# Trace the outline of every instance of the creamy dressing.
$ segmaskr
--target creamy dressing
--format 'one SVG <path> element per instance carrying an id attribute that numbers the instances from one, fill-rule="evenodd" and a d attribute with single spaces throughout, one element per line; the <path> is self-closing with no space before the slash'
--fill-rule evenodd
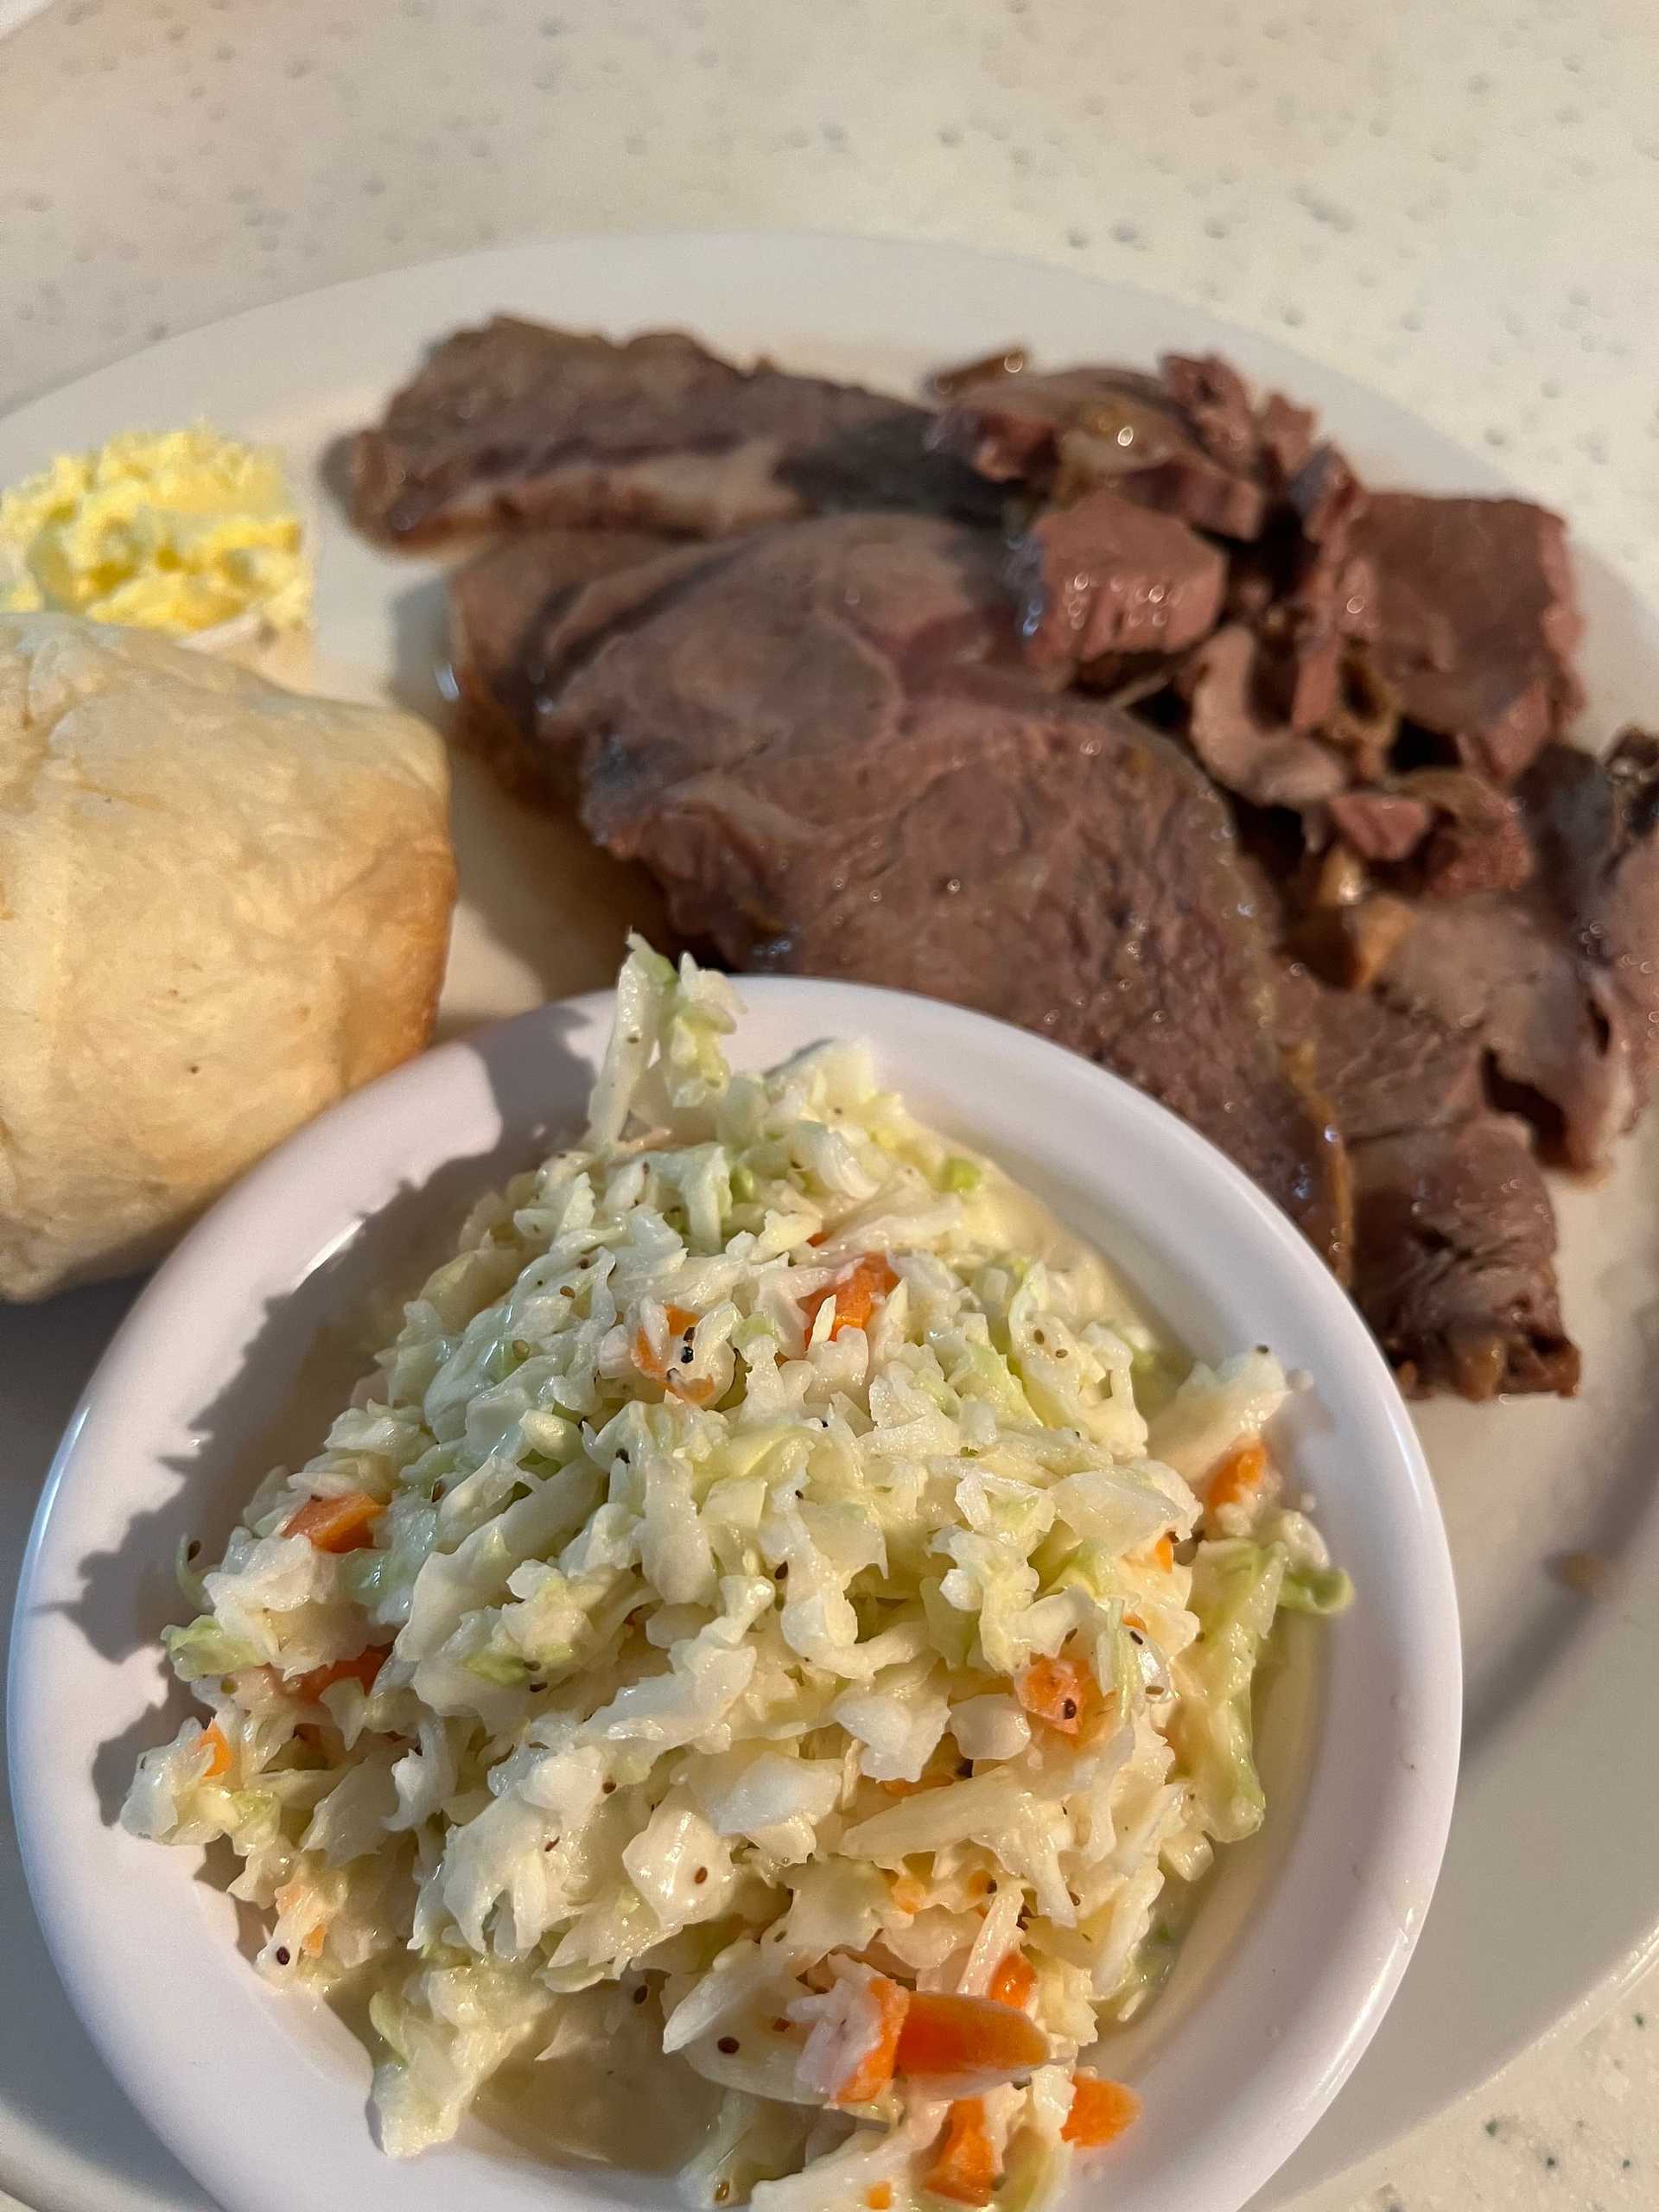
<path id="1" fill-rule="evenodd" d="M 1071 1305 L 1080 1319 L 1095 1319 L 1120 1329 L 1128 1326 L 1152 1331 L 1153 1325 L 1137 1306 L 1126 1285 L 1099 1252 L 1068 1229 L 1046 1204 L 982 1156 L 958 1148 L 959 1156 L 971 1159 L 982 1173 L 977 1189 L 963 1196 L 963 1212 L 971 1237 L 985 1246 L 1041 1262 L 1065 1287 Z"/>

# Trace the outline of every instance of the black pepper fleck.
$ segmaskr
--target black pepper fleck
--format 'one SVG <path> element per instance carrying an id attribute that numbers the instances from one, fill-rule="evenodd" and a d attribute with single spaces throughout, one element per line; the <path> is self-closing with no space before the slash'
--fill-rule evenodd
<path id="1" fill-rule="evenodd" d="M 1495 2139 L 1499 2131 L 1499 2121 L 1494 2118 L 1487 2120 L 1484 2124 L 1484 2131 L 1488 2137 Z"/>
<path id="2" fill-rule="evenodd" d="M 718 2039 L 716 2048 L 721 2053 L 729 2056 L 737 2054 L 741 2047 L 738 2038 L 727 2034 Z"/>
<path id="3" fill-rule="evenodd" d="M 287 1967 L 290 1961 L 290 1953 L 287 1946 L 278 1946 L 274 1954 L 274 1958 L 276 1964 L 281 1967 Z"/>
<path id="4" fill-rule="evenodd" d="M 632 1992 L 632 2001 L 637 2005 L 645 2002 L 649 1993 L 646 1986 L 641 1984 Z"/>
<path id="5" fill-rule="evenodd" d="M 1077 1713 L 1077 1707 L 1075 1700 L 1066 1699 L 1062 1703 L 1062 1718 L 1067 1720 L 1074 1719 Z"/>
<path id="6" fill-rule="evenodd" d="M 200 1554 L 201 1545 L 200 1540 L 191 1539 L 188 1543 L 186 1548 L 186 1556 L 188 1560 L 194 1560 Z"/>
<path id="7" fill-rule="evenodd" d="M 613 1779 L 607 1779 L 603 1783 L 601 1794 L 607 1796 L 613 1793 L 617 1786 Z"/>
<path id="8" fill-rule="evenodd" d="M 699 1885 L 705 1884 L 709 1877 L 709 1870 L 707 1866 L 699 1866 L 695 1870 L 693 1877 L 694 1884 Z"/>

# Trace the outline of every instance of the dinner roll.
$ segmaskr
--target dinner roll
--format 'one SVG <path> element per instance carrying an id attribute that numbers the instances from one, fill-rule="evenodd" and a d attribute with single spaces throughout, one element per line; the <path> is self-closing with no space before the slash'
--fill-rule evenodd
<path id="1" fill-rule="evenodd" d="M 326 1105 L 419 1050 L 429 1035 L 442 974 L 454 887 L 444 747 L 434 730 L 406 715 L 291 694 L 245 670 L 150 635 L 59 615 L 0 616 L 0 1297 L 22 1300 L 149 1263 L 237 1175 Z"/>

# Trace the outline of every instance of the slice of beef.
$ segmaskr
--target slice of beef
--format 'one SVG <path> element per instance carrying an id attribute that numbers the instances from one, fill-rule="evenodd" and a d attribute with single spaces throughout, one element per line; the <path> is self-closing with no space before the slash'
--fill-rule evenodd
<path id="1" fill-rule="evenodd" d="M 1518 889 L 1534 874 L 1535 853 L 1522 810 L 1515 797 L 1465 769 L 1440 768 L 1414 771 L 1382 786 L 1357 789 L 1334 797 L 1328 811 L 1338 833 L 1363 860 L 1395 869 L 1389 880 L 1416 897 L 1452 899 L 1478 893 Z"/>
<path id="2" fill-rule="evenodd" d="M 1346 1195 L 1341 1143 L 1280 1048 L 1271 957 L 1221 801 L 1173 745 L 1103 702 L 1046 691 L 1019 667 L 995 543 L 980 533 L 921 518 L 849 516 L 743 539 L 661 594 L 652 612 L 573 663 L 543 720 L 550 743 L 582 748 L 584 823 L 610 851 L 642 859 L 666 887 L 676 926 L 738 966 L 852 978 L 924 992 L 1006 1018 L 1079 1050 L 1146 1088 L 1226 1148 L 1296 1217 L 1334 1263 L 1344 1259 Z"/>
<path id="3" fill-rule="evenodd" d="M 549 782 L 549 751 L 533 742 L 539 643 L 584 587 L 620 569 L 654 559 L 674 548 L 674 541 L 646 533 L 548 529 L 508 537 L 461 569 L 449 580 L 449 665 L 456 696 L 455 734 L 485 758 L 507 787 L 544 797 L 568 795 L 568 788 Z"/>
<path id="4" fill-rule="evenodd" d="M 1373 494 L 1352 526 L 1351 547 L 1370 565 L 1375 600 L 1371 613 L 1376 662 L 1410 722 L 1452 743 L 1466 765 L 1501 785 L 1513 783 L 1547 742 L 1560 736 L 1582 702 L 1572 658 L 1582 631 L 1561 520 L 1541 507 L 1515 499 L 1439 498 L 1406 493 Z"/>
<path id="5" fill-rule="evenodd" d="M 1270 482 L 1280 487 L 1287 486 L 1313 455 L 1317 441 L 1317 416 L 1313 410 L 1298 407 L 1281 394 L 1272 391 L 1263 400 L 1258 410 L 1257 429 L 1260 453 Z"/>
<path id="6" fill-rule="evenodd" d="M 414 379 L 391 399 L 382 424 L 358 434 L 349 455 L 353 519 L 370 535 L 414 544 L 485 527 L 554 523 L 714 537 L 833 505 L 900 505 L 984 513 L 987 496 L 966 469 L 927 448 L 925 410 L 869 391 L 760 365 L 741 369 L 677 332 L 650 332 L 623 343 L 501 315 L 480 328 L 459 331 L 436 346 Z"/>
<path id="7" fill-rule="evenodd" d="M 1268 563 L 1279 570 L 1271 598 L 1255 620 L 1262 650 L 1262 690 L 1270 706 L 1293 729 L 1328 734 L 1341 725 L 1349 710 L 1349 671 L 1357 643 L 1370 639 L 1375 594 L 1370 563 L 1353 548 L 1353 532 L 1368 496 L 1345 459 L 1333 446 L 1316 447 L 1286 485 L 1278 524 L 1265 550 Z"/>
<path id="8" fill-rule="evenodd" d="M 1506 1392 L 1572 1394 L 1579 1380 L 1579 1355 L 1562 1327 L 1554 1267 L 1555 1225 L 1547 1189 L 1522 1122 L 1491 1110 L 1483 1094 L 1478 1043 L 1429 1018 L 1397 1010 L 1366 995 L 1325 988 L 1300 970 L 1290 970 L 1283 985 L 1287 1020 L 1314 1040 L 1314 1074 L 1342 1126 L 1351 1157 L 1355 1205 L 1355 1295 L 1406 1388 L 1417 1394 L 1446 1388 L 1479 1401 Z"/>
<path id="9" fill-rule="evenodd" d="M 1369 862 L 1398 862 L 1409 857 L 1422 843 L 1433 824 L 1434 812 L 1426 799 L 1401 791 L 1370 788 L 1336 794 L 1329 800 L 1329 812 L 1338 834 L 1356 854 Z"/>
<path id="10" fill-rule="evenodd" d="M 1100 486 L 1224 537 L 1247 540 L 1259 536 L 1268 516 L 1268 491 L 1254 448 L 1242 461 L 1217 459 L 1217 448 L 1231 454 L 1230 429 L 1237 427 L 1219 388 L 1234 374 L 1224 363 L 1182 363 L 1170 377 L 1108 366 L 1083 366 L 1046 373 L 994 372 L 979 381 L 946 375 L 952 397 L 930 434 L 938 449 L 964 456 L 980 474 L 996 482 L 1027 481 L 1065 502 Z"/>
<path id="11" fill-rule="evenodd" d="M 1567 746 L 1548 748 L 1521 794 L 1540 866 L 1522 890 L 1421 903 L 1412 927 L 1382 969 L 1379 988 L 1392 1003 L 1431 1014 L 1480 1041 L 1501 1091 L 1535 1119 L 1549 1148 L 1576 1169 L 1597 1169 L 1645 1107 L 1659 1061 L 1659 745 L 1633 732 L 1603 762 Z"/>
<path id="12" fill-rule="evenodd" d="M 1415 855 L 1415 887 L 1427 899 L 1452 899 L 1481 893 L 1518 890 L 1530 880 L 1535 869 L 1535 853 L 1520 805 L 1512 796 L 1469 770 L 1430 768 L 1414 772 L 1400 779 L 1399 791 L 1429 809 L 1429 831 Z"/>
<path id="13" fill-rule="evenodd" d="M 1340 751 L 1278 717 L 1264 694 L 1263 650 L 1255 630 L 1235 622 L 1215 632 L 1192 656 L 1180 679 L 1188 706 L 1187 739 L 1196 756 L 1216 781 L 1239 798 L 1258 806 L 1309 807 L 1333 798 L 1348 783 L 1351 767 Z"/>
<path id="14" fill-rule="evenodd" d="M 1631 1126 L 1646 1104 L 1659 1065 L 1659 736 L 1630 728 L 1599 760 L 1568 745 L 1552 747 L 1540 758 L 1522 794 L 1540 858 L 1539 877 L 1575 950 L 1610 1055 L 1623 1068 L 1624 1127 Z"/>
<path id="15" fill-rule="evenodd" d="M 1571 1166 L 1588 1170 L 1603 1163 L 1613 1138 L 1628 1124 L 1631 1103 L 1629 1072 L 1623 1053 L 1613 1052 L 1573 950 L 1545 905 L 1513 895 L 1483 894 L 1464 900 L 1426 904 L 1381 972 L 1378 987 L 1389 1003 L 1437 1017 L 1483 1045 L 1503 1093 L 1535 1120 L 1549 1147 Z"/>
<path id="16" fill-rule="evenodd" d="M 1262 442 L 1249 387 L 1236 369 L 1218 356 L 1191 357 L 1168 353 L 1160 363 L 1162 381 L 1170 398 L 1183 413 L 1200 446 L 1227 471 L 1243 476 L 1257 473 Z"/>
<path id="17" fill-rule="evenodd" d="M 1048 507 L 1016 543 L 1010 558 L 1010 575 L 1028 665 L 1065 677 L 1109 655 L 1180 652 L 1206 636 L 1218 620 L 1227 568 L 1222 551 L 1178 519 L 1135 505 L 1111 490 L 1099 490 L 1067 506 Z"/>

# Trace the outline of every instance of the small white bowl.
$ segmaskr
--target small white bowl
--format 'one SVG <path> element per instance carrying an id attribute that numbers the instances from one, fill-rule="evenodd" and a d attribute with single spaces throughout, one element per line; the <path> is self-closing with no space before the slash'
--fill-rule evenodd
<path id="1" fill-rule="evenodd" d="M 457 2143 L 399 2166 L 376 2150 L 365 2113 L 369 2059 L 330 2012 L 265 1987 L 238 1948 L 236 1910 L 181 1852 L 134 1840 L 114 1821 L 137 1752 L 170 1732 L 156 1634 L 178 1611 L 171 1566 L 181 1535 L 220 1538 L 266 1465 L 304 1453 L 389 1323 L 365 1301 L 410 1288 L 452 1236 L 470 1201 L 578 1124 L 610 1007 L 600 996 L 544 1008 L 473 1041 L 437 1050 L 332 1109 L 246 1179 L 190 1235 L 132 1310 L 70 1425 L 39 1511 L 14 1621 L 10 1730 L 12 1784 L 29 1883 L 60 1973 L 88 2030 L 142 2113 L 228 2212 L 569 2212 L 594 2203 L 670 2204 L 671 2183 L 620 2169 L 549 2169 L 472 2121 Z M 1032 1036 L 948 1007 L 851 985 L 747 980 L 736 1057 L 758 1067 L 822 1036 L 863 1036 L 918 1113 L 995 1156 L 1116 1260 L 1140 1294 L 1204 1357 L 1265 1342 L 1314 1379 L 1287 1415 L 1281 1445 L 1360 1593 L 1353 1611 L 1312 1636 L 1317 1689 L 1301 1719 L 1305 1776 L 1271 1795 L 1265 1833 L 1234 1853 L 1125 2069 L 1145 2099 L 1145 2117 L 1081 2183 L 1134 2212 L 1235 2212 L 1288 2156 L 1342 2085 L 1383 2014 L 1423 1923 L 1447 1833 L 1456 1772 L 1460 1684 L 1456 1600 L 1439 1507 L 1402 1402 L 1362 1322 L 1300 1236 L 1238 1171 L 1160 1107 L 1087 1063 Z"/>

